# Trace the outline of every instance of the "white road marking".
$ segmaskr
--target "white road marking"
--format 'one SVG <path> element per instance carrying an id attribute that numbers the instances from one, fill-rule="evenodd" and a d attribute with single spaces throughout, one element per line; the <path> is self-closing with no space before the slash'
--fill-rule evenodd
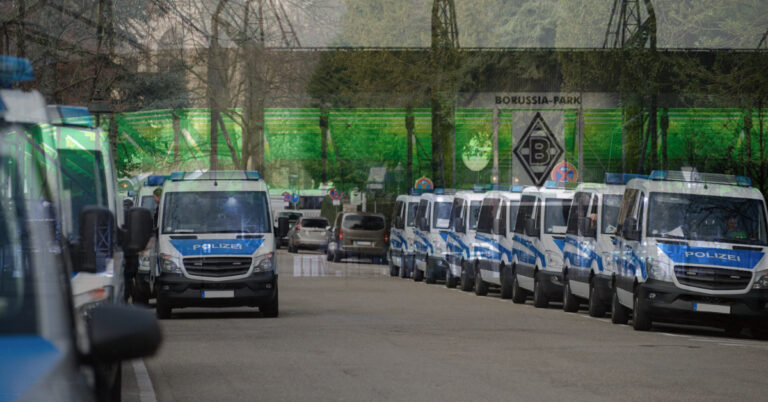
<path id="1" fill-rule="evenodd" d="M 142 402 L 155 402 L 157 401 L 153 386 L 149 375 L 145 365 L 143 359 L 139 359 L 132 362 L 134 373 L 139 390 L 139 397 Z"/>

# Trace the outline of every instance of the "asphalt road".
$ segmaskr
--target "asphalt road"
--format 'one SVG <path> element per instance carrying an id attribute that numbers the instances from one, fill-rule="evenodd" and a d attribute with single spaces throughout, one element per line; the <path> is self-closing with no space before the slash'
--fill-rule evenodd
<path id="1" fill-rule="evenodd" d="M 124 400 L 158 401 L 317 400 L 571 400 L 766 400 L 768 391 L 768 342 L 726 337 L 719 331 L 688 327 L 656 326 L 652 332 L 636 332 L 628 326 L 612 325 L 608 319 L 589 318 L 584 310 L 574 314 L 564 313 L 557 304 L 545 310 L 500 299 L 497 292 L 485 297 L 388 276 L 388 267 L 362 262 L 326 263 L 325 256 L 307 251 L 295 256 L 279 251 L 280 318 L 262 318 L 256 309 L 175 309 L 173 319 L 161 321 L 166 339 L 159 355 L 145 361 L 128 363 L 124 367 Z"/>

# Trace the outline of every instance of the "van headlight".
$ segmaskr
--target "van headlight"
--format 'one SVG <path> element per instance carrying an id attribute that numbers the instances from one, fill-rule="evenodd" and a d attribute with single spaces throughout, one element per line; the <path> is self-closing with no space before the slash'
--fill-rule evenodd
<path id="1" fill-rule="evenodd" d="M 552 250 L 547 250 L 546 253 L 547 265 L 550 266 L 561 267 L 563 264 L 563 259 L 560 253 Z"/>
<path id="2" fill-rule="evenodd" d="M 146 272 L 150 270 L 151 264 L 151 258 L 148 251 L 146 250 L 139 253 L 139 271 Z"/>
<path id="3" fill-rule="evenodd" d="M 768 289 L 768 271 L 763 271 L 762 276 L 757 279 L 753 285 L 752 289 Z"/>
<path id="4" fill-rule="evenodd" d="M 162 261 L 160 265 L 161 271 L 165 273 L 174 274 L 182 274 L 181 268 L 173 258 L 173 257 L 168 254 L 161 254 Z"/>
<path id="5" fill-rule="evenodd" d="M 671 271 L 671 264 L 665 261 L 655 258 L 649 257 L 646 261 L 646 270 L 649 278 L 662 281 L 670 282 L 674 281 L 672 280 L 673 275 Z"/>
<path id="6" fill-rule="evenodd" d="M 274 264 L 273 257 L 275 256 L 271 253 L 270 253 L 254 258 L 253 269 L 253 273 L 260 273 L 269 272 L 273 270 Z"/>

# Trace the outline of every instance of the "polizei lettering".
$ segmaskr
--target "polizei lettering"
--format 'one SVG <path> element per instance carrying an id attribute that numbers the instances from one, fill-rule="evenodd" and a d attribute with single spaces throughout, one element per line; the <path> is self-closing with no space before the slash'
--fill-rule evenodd
<path id="1" fill-rule="evenodd" d="M 696 252 L 690 251 L 685 252 L 685 257 L 687 258 L 692 256 L 698 258 L 704 258 L 725 260 L 741 262 L 741 256 L 735 255 L 724 253 L 712 252 L 708 251 L 706 252 L 700 251 Z"/>
<path id="2" fill-rule="evenodd" d="M 545 96 L 496 96 L 495 101 L 496 105 L 573 105 L 580 105 L 582 101 L 581 96 L 551 96 L 553 97 Z"/>
<path id="3" fill-rule="evenodd" d="M 229 250 L 242 250 L 242 244 L 219 243 L 217 244 L 212 243 L 208 244 L 197 244 L 193 245 L 193 251 L 201 249 L 204 250 L 231 249 Z"/>

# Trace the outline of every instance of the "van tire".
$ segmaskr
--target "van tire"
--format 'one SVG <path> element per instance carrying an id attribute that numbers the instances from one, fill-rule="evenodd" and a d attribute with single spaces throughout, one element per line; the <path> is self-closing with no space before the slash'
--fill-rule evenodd
<path id="1" fill-rule="evenodd" d="M 479 267 L 476 267 L 475 274 L 475 280 L 474 291 L 477 296 L 486 296 L 488 293 L 488 284 L 484 281 L 483 281 Z"/>
<path id="2" fill-rule="evenodd" d="M 424 278 L 424 271 L 419 270 L 419 269 L 414 266 L 413 273 L 413 278 L 414 282 L 421 282 Z"/>
<path id="3" fill-rule="evenodd" d="M 761 322 L 753 324 L 750 328 L 750 333 L 753 338 L 759 340 L 768 340 L 768 325 Z"/>
<path id="4" fill-rule="evenodd" d="M 636 289 L 633 296 L 632 326 L 635 331 L 647 331 L 651 329 L 652 325 L 652 321 L 649 307 L 646 301 L 640 298 L 638 289 Z"/>
<path id="5" fill-rule="evenodd" d="M 469 279 L 468 270 L 466 262 L 462 261 L 461 265 L 462 269 L 461 271 L 460 286 L 460 290 L 467 292 L 472 291 L 474 286 L 474 282 Z"/>
<path id="6" fill-rule="evenodd" d="M 591 317 L 604 317 L 606 312 L 606 306 L 598 299 L 597 290 L 594 286 L 590 285 L 589 294 L 589 299 L 588 312 Z"/>
<path id="7" fill-rule="evenodd" d="M 156 314 L 158 319 L 170 319 L 172 315 L 172 309 L 169 304 L 160 297 L 158 297 L 156 301 Z"/>
<path id="8" fill-rule="evenodd" d="M 564 277 L 563 292 L 563 310 L 566 312 L 578 312 L 580 303 L 577 298 L 573 294 L 570 287 L 570 282 L 566 276 Z"/>
<path id="9" fill-rule="evenodd" d="M 509 268 L 502 263 L 500 266 L 501 284 L 500 293 L 500 297 L 503 299 L 511 299 L 513 292 L 513 286 L 512 282 L 509 277 L 510 277 L 510 272 Z"/>
<path id="10" fill-rule="evenodd" d="M 456 287 L 458 283 L 458 278 L 454 276 L 453 276 L 452 272 L 450 268 L 446 268 L 446 277 L 445 282 L 446 288 L 453 289 L 451 288 L 456 288 Z"/>
<path id="11" fill-rule="evenodd" d="M 513 303 L 518 304 L 525 304 L 527 297 L 527 292 L 521 288 L 516 274 L 513 271 L 512 276 L 512 299 Z"/>
<path id="12" fill-rule="evenodd" d="M 544 291 L 544 286 L 542 282 L 538 279 L 539 274 L 535 274 L 534 277 L 534 297 L 533 295 L 534 306 L 538 308 L 549 308 L 549 301 Z"/>
<path id="13" fill-rule="evenodd" d="M 332 255 L 330 250 L 326 249 L 326 260 L 330 262 L 333 261 L 333 255 Z"/>
<path id="14" fill-rule="evenodd" d="M 614 288 L 612 299 L 612 306 L 611 304 L 612 312 L 611 319 L 612 323 L 617 324 L 622 324 L 627 325 L 629 318 L 629 310 L 619 302 L 619 301 L 616 289 Z"/>
<path id="15" fill-rule="evenodd" d="M 275 318 L 279 316 L 279 305 L 278 290 L 276 287 L 274 298 L 268 303 L 259 307 L 259 311 L 264 317 L 271 318 Z"/>
<path id="16" fill-rule="evenodd" d="M 426 268 L 425 279 L 425 283 L 429 284 L 433 284 L 436 283 L 435 273 L 436 275 L 436 273 L 434 268 L 430 262 L 428 255 L 426 258 Z"/>
<path id="17" fill-rule="evenodd" d="M 405 256 L 401 256 L 401 265 L 399 273 L 400 278 L 404 278 L 402 279 L 408 278 L 408 263 Z"/>
<path id="18" fill-rule="evenodd" d="M 340 252 L 336 250 L 336 251 L 333 252 L 333 262 L 341 262 L 341 256 Z"/>
<path id="19" fill-rule="evenodd" d="M 393 277 L 397 277 L 399 273 L 399 269 L 398 267 L 394 265 L 393 260 L 391 256 L 391 252 L 390 250 L 389 260 L 388 258 L 388 263 L 390 270 L 390 276 Z M 402 257 L 401 259 L 401 266 L 402 264 Z"/>

